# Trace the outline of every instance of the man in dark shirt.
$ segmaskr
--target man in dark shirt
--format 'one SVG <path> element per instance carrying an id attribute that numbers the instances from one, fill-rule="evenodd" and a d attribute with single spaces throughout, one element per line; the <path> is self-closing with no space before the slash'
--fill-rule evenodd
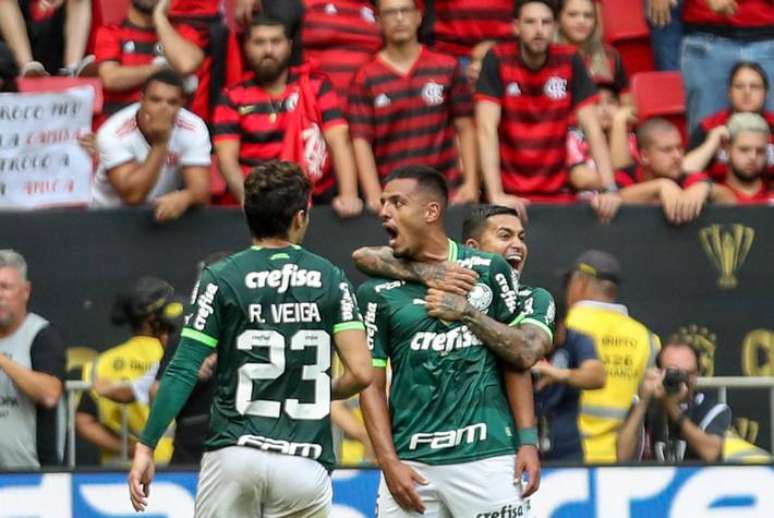
<path id="1" fill-rule="evenodd" d="M 560 326 L 556 335 L 556 347 L 548 359 L 537 363 L 531 370 L 537 377 L 535 384 L 536 411 L 540 430 L 540 447 L 542 459 L 552 461 L 568 461 L 583 462 L 583 449 L 578 424 L 580 391 L 600 388 L 604 386 L 606 378 L 604 365 L 599 359 L 592 339 L 581 333 Z"/>
<path id="2" fill-rule="evenodd" d="M 700 362 L 698 350 L 684 341 L 678 340 L 666 344 L 659 354 L 657 363 L 660 368 L 647 371 L 640 389 L 639 397 L 618 435 L 617 456 L 619 461 L 629 461 L 633 459 L 648 459 L 666 462 L 679 462 L 684 460 L 719 461 L 722 455 L 724 436 L 731 423 L 731 411 L 727 405 L 714 401 L 709 395 L 695 391 Z"/>
<path id="3" fill-rule="evenodd" d="M 36 469 L 42 466 L 59 465 L 62 461 L 64 445 L 64 409 L 61 403 L 65 366 L 64 344 L 58 334 L 44 318 L 27 311 L 31 285 L 27 279 L 27 264 L 23 257 L 14 250 L 0 250 L 0 431 L 0 469 Z"/>

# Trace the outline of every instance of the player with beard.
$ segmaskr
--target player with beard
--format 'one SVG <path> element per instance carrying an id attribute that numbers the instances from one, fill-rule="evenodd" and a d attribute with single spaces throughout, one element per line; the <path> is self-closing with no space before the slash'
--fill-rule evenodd
<path id="1" fill-rule="evenodd" d="M 245 36 L 243 51 L 247 65 L 252 73 L 250 78 L 224 90 L 214 114 L 213 135 L 221 173 L 232 195 L 239 203 L 244 199 L 243 178 L 250 168 L 268 160 L 282 158 L 285 135 L 297 117 L 295 111 L 301 109 L 302 83 L 303 79 L 301 70 L 289 68 L 292 42 L 289 38 L 286 26 L 279 20 L 260 14 L 255 16 Z M 323 74 L 308 73 L 309 87 L 321 114 L 319 144 L 327 147 L 331 155 L 335 176 L 328 170 L 321 171 L 321 177 L 314 179 L 313 195 L 316 203 L 330 203 L 340 217 L 356 216 L 364 207 L 357 193 L 357 175 L 348 126 L 340 107 L 338 98 L 331 84 Z M 308 152 L 313 137 L 305 136 L 304 141 Z"/>
<path id="2" fill-rule="evenodd" d="M 149 77 L 163 69 L 170 68 L 182 76 L 190 76 L 195 73 L 204 60 L 203 44 L 197 31 L 188 25 L 170 23 L 167 12 L 171 0 L 132 0 L 125 19 L 119 24 L 101 27 L 96 34 L 95 53 L 98 73 L 105 91 L 105 105 L 98 123 L 125 107 L 139 100 L 142 87 Z M 195 85 L 188 80 L 186 93 L 192 93 Z"/>
<path id="3" fill-rule="evenodd" d="M 506 380 L 531 367 L 549 346 L 553 322 L 544 325 L 525 324 L 514 283 L 517 276 L 502 257 L 459 245 L 447 237 L 442 225 L 449 192 L 441 174 L 426 166 L 410 166 L 394 171 L 383 190 L 381 218 L 390 238 L 388 252 L 407 263 L 388 258 L 380 264 L 396 277 L 404 266 L 426 273 L 432 288 L 418 282 L 374 278 L 359 288 L 358 296 L 365 318 L 375 366 L 374 385 L 362 394 L 361 403 L 372 444 L 384 476 L 379 491 L 379 516 L 410 516 L 413 511 L 435 516 L 477 516 L 495 512 L 528 515 L 530 506 L 525 497 L 537 487 L 537 458 L 532 447 L 531 478 L 527 488 L 514 483 L 515 462 L 513 455 L 520 443 L 536 444 L 535 428 L 520 429 L 515 435 L 505 385 L 513 399 L 512 383 Z M 430 273 L 445 261 L 471 269 L 455 268 L 449 284 Z M 507 253 L 517 266 L 525 257 L 525 247 L 516 245 Z M 388 411 L 385 369 L 389 358 L 393 370 Z M 525 396 L 531 401 L 531 391 Z"/>
<path id="4" fill-rule="evenodd" d="M 711 197 L 718 203 L 743 204 L 774 203 L 774 192 L 764 177 L 767 169 L 767 148 L 770 137 L 770 132 L 768 124 L 764 118 L 758 114 L 752 113 L 737 113 L 730 118 L 727 126 L 730 137 L 728 148 L 728 171 L 722 184 L 715 187 Z"/>
<path id="5" fill-rule="evenodd" d="M 463 223 L 462 240 L 466 246 L 502 256 L 511 267 L 516 279 L 520 278 L 526 263 L 528 249 L 525 239 L 526 233 L 522 220 L 513 208 L 493 205 L 481 205 L 473 208 Z M 474 271 L 450 262 L 428 263 L 404 261 L 395 257 L 390 247 L 365 247 L 354 252 L 353 258 L 358 268 L 370 275 L 392 278 L 409 282 L 416 282 L 433 288 L 467 294 L 474 288 L 478 277 Z M 519 481 L 523 472 L 527 473 L 528 483 L 523 496 L 529 496 L 538 489 L 540 468 L 535 441 L 530 436 L 536 425 L 531 376 L 524 372 L 514 372 L 505 379 L 512 413 L 519 433 L 520 447 L 518 451 L 515 478 Z M 519 326 L 533 325 L 545 330 L 549 342 L 543 342 L 545 337 L 538 335 L 541 348 L 552 342 L 555 311 L 554 299 L 547 290 L 526 286 L 518 283 L 517 288 L 521 309 Z"/>

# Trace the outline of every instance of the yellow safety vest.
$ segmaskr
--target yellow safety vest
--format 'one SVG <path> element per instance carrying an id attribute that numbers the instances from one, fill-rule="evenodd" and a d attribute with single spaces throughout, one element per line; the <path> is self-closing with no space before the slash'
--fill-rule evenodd
<path id="1" fill-rule="evenodd" d="M 655 365 L 656 356 L 660 348 L 659 338 L 639 322 L 629 316 L 624 305 L 587 301 L 583 301 L 571 307 L 566 320 L 567 327 L 590 336 L 594 341 L 600 360 L 604 363 L 607 377 L 605 386 L 600 389 L 582 391 L 579 412 L 579 429 L 583 440 L 584 460 L 590 463 L 616 463 L 616 438 L 619 430 L 625 420 L 642 379 L 647 368 Z"/>
<path id="2" fill-rule="evenodd" d="M 772 461 L 772 457 L 766 451 L 743 439 L 733 431 L 727 431 L 723 445 L 723 461 L 730 462 L 759 463 L 768 463 Z"/>
<path id="3" fill-rule="evenodd" d="M 97 357 L 92 368 L 84 368 L 83 379 L 90 381 L 96 376 L 103 380 L 114 382 L 136 381 L 141 378 L 153 367 L 160 363 L 164 350 L 158 338 L 143 336 L 136 336 L 123 343 L 104 352 Z M 91 396 L 97 405 L 99 421 L 107 428 L 120 436 L 122 416 L 121 404 L 100 396 L 92 389 Z M 149 416 L 150 410 L 149 405 L 136 401 L 127 405 L 127 420 L 129 436 L 136 439 L 140 434 Z M 171 458 L 173 450 L 171 437 L 167 435 L 160 440 L 154 453 L 154 458 L 157 463 L 167 464 Z M 116 459 L 114 453 L 103 451 L 101 455 L 103 464 L 113 463 Z"/>

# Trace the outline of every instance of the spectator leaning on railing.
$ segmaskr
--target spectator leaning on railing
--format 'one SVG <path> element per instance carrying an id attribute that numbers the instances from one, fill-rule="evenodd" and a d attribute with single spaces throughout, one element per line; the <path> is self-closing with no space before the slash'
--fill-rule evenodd
<path id="1" fill-rule="evenodd" d="M 48 321 L 27 309 L 31 287 L 27 277 L 27 264 L 23 257 L 12 249 L 0 250 L 0 469 L 33 469 L 61 464 L 64 450 L 64 408 L 61 401 L 65 371 L 65 354 L 62 339 Z"/>
<path id="2" fill-rule="evenodd" d="M 728 156 L 727 171 L 722 184 L 714 186 L 712 197 L 713 201 L 720 203 L 737 204 L 747 204 L 774 203 L 774 191 L 770 182 L 765 176 L 767 169 L 767 148 L 769 144 L 771 135 L 768 123 L 760 115 L 753 113 L 737 113 L 731 117 L 727 125 L 730 140 L 727 148 Z"/>
<path id="3" fill-rule="evenodd" d="M 100 208 L 154 204 L 156 221 L 170 221 L 178 218 L 193 205 L 206 203 L 209 197 L 211 146 L 206 125 L 199 117 L 182 108 L 185 97 L 181 78 L 169 69 L 153 74 L 145 84 L 140 102 L 130 105 L 108 119 L 98 132 L 96 142 L 100 160 L 92 187 L 93 206 Z"/>
<path id="4" fill-rule="evenodd" d="M 727 95 L 729 107 L 707 117 L 692 131 L 683 163 L 684 169 L 688 171 L 705 170 L 714 180 L 721 181 L 726 177 L 728 156 L 725 146 L 729 136 L 727 124 L 733 114 L 743 112 L 751 112 L 759 114 L 765 119 L 772 131 L 774 131 L 774 112 L 766 109 L 767 93 L 770 85 L 767 73 L 759 64 L 745 61 L 738 61 L 729 74 Z M 774 178 L 774 142 L 770 138 L 767 150 L 768 177 Z"/>
<path id="5" fill-rule="evenodd" d="M 680 340 L 667 343 L 660 352 L 658 358 L 658 368 L 648 369 L 639 390 L 639 395 L 617 437 L 617 457 L 620 462 L 638 459 L 656 460 L 664 462 L 679 462 L 686 460 L 719 461 L 722 457 L 724 437 L 731 423 L 731 411 L 727 405 L 715 402 L 709 395 L 695 390 L 700 364 L 699 352 L 692 346 Z"/>

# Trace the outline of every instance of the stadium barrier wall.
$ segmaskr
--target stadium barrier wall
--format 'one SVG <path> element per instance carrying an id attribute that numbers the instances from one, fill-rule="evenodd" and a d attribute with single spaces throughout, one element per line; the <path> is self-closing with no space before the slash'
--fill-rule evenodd
<path id="1" fill-rule="evenodd" d="M 771 310 L 774 291 L 774 210 L 769 207 L 709 208 L 693 223 L 677 227 L 667 224 L 659 207 L 624 207 L 612 225 L 600 225 L 588 205 L 568 206 L 531 206 L 527 236 L 530 252 L 523 283 L 547 287 L 561 303 L 563 271 L 586 248 L 600 248 L 618 256 L 625 274 L 620 297 L 635 317 L 665 338 L 675 332 L 687 333 L 704 353 L 703 374 L 711 376 L 774 376 L 774 323 Z M 164 225 L 154 222 L 152 209 L 78 210 L 52 210 L 29 212 L 0 212 L 0 247 L 12 247 L 23 253 L 29 262 L 32 285 L 32 309 L 51 320 L 64 336 L 68 345 L 103 350 L 126 339 L 129 330 L 110 326 L 108 315 L 114 294 L 142 275 L 156 275 L 169 281 L 183 294 L 192 288 L 197 262 L 214 251 L 235 251 L 247 246 L 250 240 L 239 210 L 211 208 L 192 211 L 179 220 Z M 305 246 L 342 266 L 356 284 L 365 278 L 354 269 L 350 253 L 359 246 L 384 244 L 386 240 L 377 218 L 370 216 L 340 221 L 328 207 L 314 208 Z M 770 450 L 769 398 L 767 389 L 729 390 L 728 401 L 734 412 L 736 426 L 749 438 L 756 436 L 758 444 Z M 458 237 L 466 209 L 452 208 L 446 221 L 451 236 Z"/>
<path id="2" fill-rule="evenodd" d="M 653 467 L 545 468 L 540 491 L 531 499 L 536 516 L 543 518 L 769 518 L 774 515 L 774 466 Z M 130 507 L 125 473 L 96 473 L 0 474 L 0 518 L 35 516 L 39 518 L 128 518 L 136 515 Z M 334 503 L 332 518 L 372 518 L 374 514 L 379 475 L 377 470 L 338 470 L 333 473 Z M 193 514 L 197 475 L 192 472 L 160 472 L 152 485 L 150 506 L 145 513 L 156 518 L 190 518 Z M 482 513 L 473 518 L 518 518 L 505 507 L 497 513 Z"/>

